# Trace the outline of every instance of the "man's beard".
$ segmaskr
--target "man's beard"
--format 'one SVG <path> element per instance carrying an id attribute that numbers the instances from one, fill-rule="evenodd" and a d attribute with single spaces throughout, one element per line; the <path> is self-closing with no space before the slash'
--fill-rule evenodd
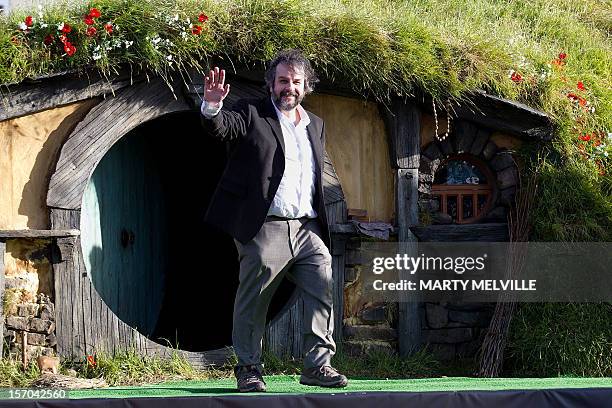
<path id="1" fill-rule="evenodd" d="M 288 111 L 292 110 L 300 104 L 303 99 L 303 95 L 299 95 L 296 93 L 288 91 L 282 91 L 278 97 L 276 95 L 274 98 L 274 102 L 277 107 L 280 111 Z M 283 100 L 283 96 L 292 96 L 294 97 L 293 101 L 289 100 Z"/>

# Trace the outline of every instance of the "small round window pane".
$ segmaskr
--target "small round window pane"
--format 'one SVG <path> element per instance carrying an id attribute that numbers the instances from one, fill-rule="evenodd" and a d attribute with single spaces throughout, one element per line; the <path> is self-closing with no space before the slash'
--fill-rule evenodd
<path id="1" fill-rule="evenodd" d="M 463 185 L 472 185 L 487 184 L 488 182 L 486 177 L 482 171 L 475 165 L 465 160 L 450 160 L 441 167 L 438 170 L 435 175 L 434 184 Z"/>

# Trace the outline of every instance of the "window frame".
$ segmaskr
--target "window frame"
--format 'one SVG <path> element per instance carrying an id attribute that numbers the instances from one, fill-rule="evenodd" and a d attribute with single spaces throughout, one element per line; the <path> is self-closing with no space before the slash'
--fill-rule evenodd
<path id="1" fill-rule="evenodd" d="M 477 157 L 463 153 L 450 156 L 443 160 L 434 173 L 431 188 L 431 193 L 432 197 L 439 197 L 440 206 L 439 211 L 448 215 L 448 196 L 457 196 L 457 217 L 452 222 L 456 224 L 468 224 L 475 223 L 484 217 L 492 209 L 496 193 L 495 176 L 486 163 Z M 487 184 L 470 185 L 434 184 L 435 176 L 437 171 L 449 162 L 456 160 L 465 161 L 477 167 L 487 177 Z M 463 197 L 471 196 L 474 215 L 468 218 L 463 219 Z M 482 210 L 478 210 L 478 195 L 487 195 L 487 200 Z"/>

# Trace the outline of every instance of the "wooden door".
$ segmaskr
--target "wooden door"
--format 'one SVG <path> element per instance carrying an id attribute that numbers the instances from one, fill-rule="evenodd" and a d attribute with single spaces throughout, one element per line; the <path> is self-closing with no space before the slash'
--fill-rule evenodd
<path id="1" fill-rule="evenodd" d="M 117 142 L 102 159 L 96 168 L 88 184 L 83 198 L 81 226 L 82 234 L 82 247 L 85 265 L 95 288 L 113 312 L 123 321 L 146 336 L 154 332 L 162 305 L 164 286 L 164 274 L 167 263 L 166 238 L 166 218 L 164 212 L 164 195 L 162 189 L 160 165 L 152 148 L 147 142 L 146 133 L 136 130 Z"/>

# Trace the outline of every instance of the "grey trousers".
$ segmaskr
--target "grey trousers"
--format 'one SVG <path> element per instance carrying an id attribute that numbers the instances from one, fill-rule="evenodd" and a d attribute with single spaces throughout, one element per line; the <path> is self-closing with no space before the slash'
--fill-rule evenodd
<path id="1" fill-rule="evenodd" d="M 239 282 L 234 305 L 232 341 L 238 360 L 238 366 L 255 365 L 261 367 L 262 345 L 267 310 L 273 295 L 284 276 L 291 280 L 300 291 L 303 302 L 303 323 L 304 367 L 309 368 L 321 365 L 328 365 L 336 349 L 333 337 L 332 280 L 331 256 L 321 237 L 321 231 L 318 219 L 303 218 L 292 220 L 285 220 L 274 217 L 268 217 L 255 237 L 244 245 L 234 239 L 239 255 L 240 267 Z"/>

